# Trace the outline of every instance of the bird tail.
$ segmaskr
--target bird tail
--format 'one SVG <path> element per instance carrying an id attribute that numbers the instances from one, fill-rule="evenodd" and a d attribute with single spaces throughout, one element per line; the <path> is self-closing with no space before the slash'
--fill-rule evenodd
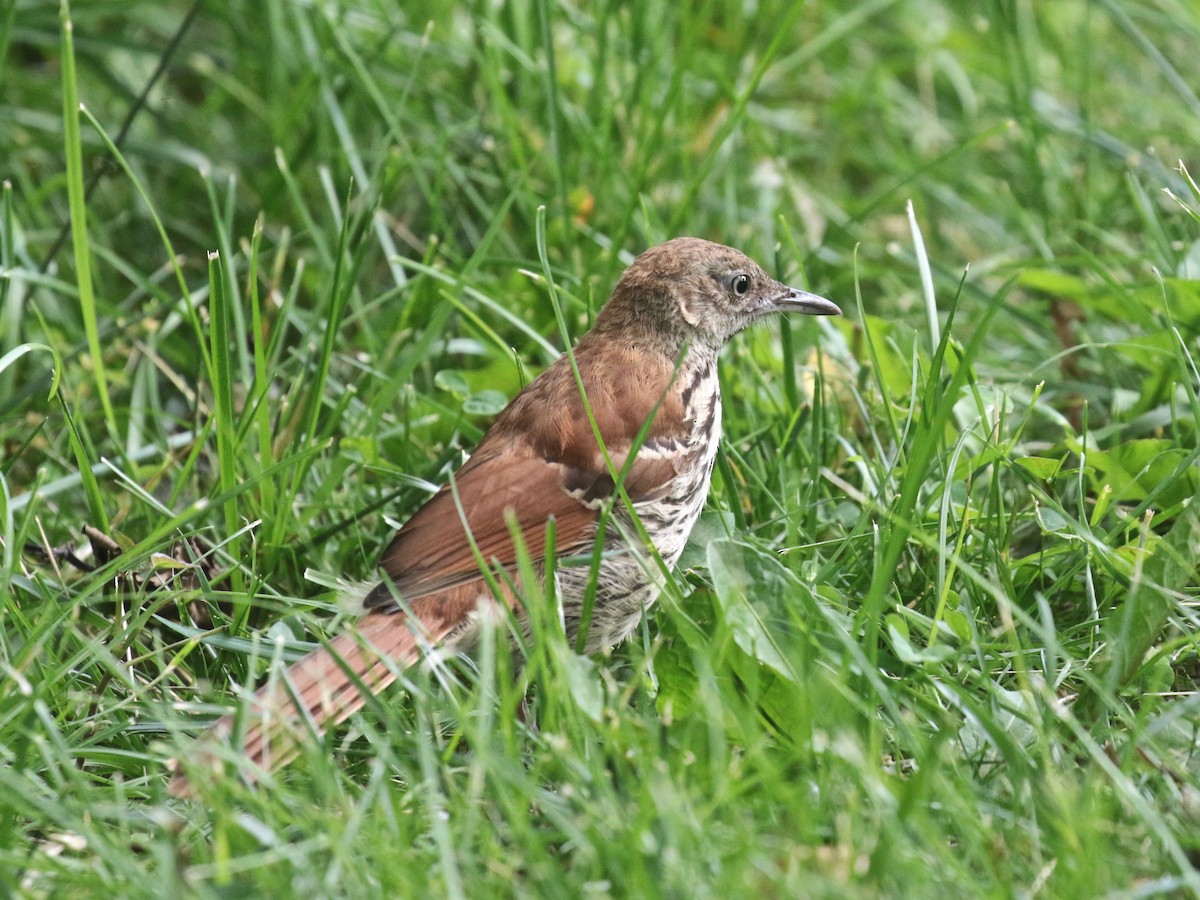
<path id="1" fill-rule="evenodd" d="M 395 680 L 399 672 L 416 662 L 426 641 L 438 642 L 446 633 L 417 635 L 412 622 L 398 611 L 367 614 L 353 628 L 293 664 L 282 677 L 273 678 L 257 692 L 243 714 L 248 723 L 241 746 L 248 766 L 239 766 L 240 773 L 254 781 L 257 774 L 283 765 L 298 754 L 300 742 L 306 735 L 319 734 L 346 719 L 365 704 L 366 698 L 383 690 Z M 199 753 L 196 765 L 222 769 L 222 757 L 216 746 L 228 743 L 235 730 L 235 715 L 231 712 L 214 723 L 200 740 L 209 747 Z M 187 773 L 177 770 L 168 787 L 173 796 L 186 799 L 193 791 Z"/>

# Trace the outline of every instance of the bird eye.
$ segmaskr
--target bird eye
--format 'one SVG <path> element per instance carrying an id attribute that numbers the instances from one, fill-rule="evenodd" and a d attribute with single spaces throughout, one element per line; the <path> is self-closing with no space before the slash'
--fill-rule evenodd
<path id="1" fill-rule="evenodd" d="M 750 280 L 749 276 L 743 273 L 738 273 L 733 276 L 730 283 L 734 293 L 739 296 L 745 295 L 750 290 Z"/>

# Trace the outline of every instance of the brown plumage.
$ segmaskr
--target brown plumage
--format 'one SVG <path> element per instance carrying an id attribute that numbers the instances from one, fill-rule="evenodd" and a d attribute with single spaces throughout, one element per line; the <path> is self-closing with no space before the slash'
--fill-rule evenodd
<path id="1" fill-rule="evenodd" d="M 295 742 L 283 735 L 305 719 L 317 732 L 349 716 L 366 702 L 362 690 L 378 694 L 430 646 L 455 650 L 470 646 L 482 611 L 498 602 L 480 570 L 476 550 L 490 566 L 514 570 L 516 553 L 505 513 L 513 515 L 540 575 L 547 523 L 554 519 L 556 557 L 590 556 L 602 509 L 612 504 L 586 648 L 590 653 L 626 638 L 658 593 L 661 575 L 623 503 L 614 496 L 618 477 L 657 556 L 673 567 L 704 504 L 721 429 L 721 405 L 716 366 L 718 350 L 729 337 L 756 320 L 781 311 L 830 316 L 841 312 L 831 301 L 781 285 L 737 250 L 694 238 L 678 238 L 646 251 L 626 270 L 590 331 L 573 352 L 585 393 L 605 448 L 597 442 L 569 358 L 562 357 L 529 385 L 502 411 L 465 466 L 397 532 L 378 564 L 383 579 L 365 595 L 365 613 L 352 629 L 301 660 L 256 694 L 243 747 L 248 760 L 267 769 L 289 758 Z M 589 567 L 561 565 L 554 571 L 564 626 L 573 642 L 580 627 Z M 525 625 L 525 610 L 508 588 L 497 599 Z M 229 740 L 234 718 L 226 715 L 211 728 L 209 740 Z M 179 797 L 191 792 L 186 776 L 179 774 L 170 788 Z"/>

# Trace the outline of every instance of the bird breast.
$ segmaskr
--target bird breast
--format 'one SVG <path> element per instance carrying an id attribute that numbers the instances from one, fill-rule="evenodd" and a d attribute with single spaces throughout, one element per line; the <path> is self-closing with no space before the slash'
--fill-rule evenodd
<path id="1" fill-rule="evenodd" d="M 634 505 L 639 517 L 658 553 L 671 568 L 676 563 L 705 504 L 722 428 L 722 414 L 719 382 L 715 360 L 702 360 L 693 370 L 680 372 L 685 417 L 691 426 L 686 448 L 681 448 L 680 458 L 684 461 L 669 488 L 661 497 Z"/>

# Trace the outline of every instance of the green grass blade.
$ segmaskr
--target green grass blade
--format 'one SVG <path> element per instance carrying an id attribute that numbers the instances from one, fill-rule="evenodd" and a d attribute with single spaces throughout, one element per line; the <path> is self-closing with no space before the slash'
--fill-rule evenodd
<path id="1" fill-rule="evenodd" d="M 75 62 L 73 27 L 68 0 L 62 0 L 60 8 L 61 30 L 64 144 L 67 167 L 67 186 L 77 284 L 79 291 L 80 313 L 84 325 L 91 362 L 94 388 L 103 409 L 107 426 L 113 436 L 119 432 L 110 396 L 99 332 L 97 303 L 94 291 L 87 226 L 87 209 L 84 197 L 83 161 L 79 119 L 80 109 Z"/>

